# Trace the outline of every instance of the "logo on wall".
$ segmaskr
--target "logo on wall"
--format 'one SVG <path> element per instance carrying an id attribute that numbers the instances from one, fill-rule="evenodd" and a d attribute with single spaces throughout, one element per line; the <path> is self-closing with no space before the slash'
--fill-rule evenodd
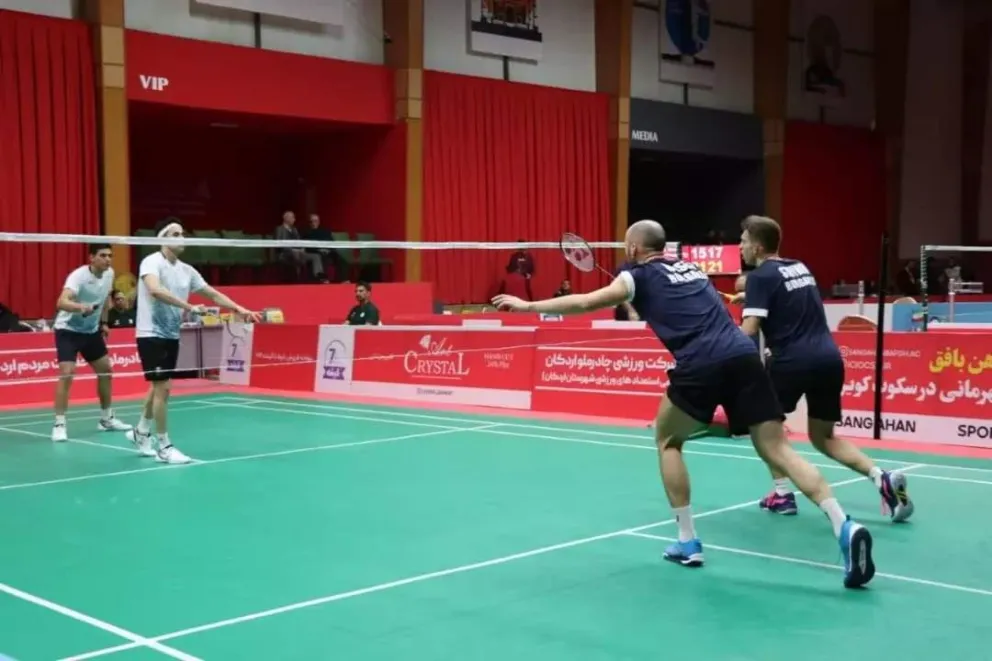
<path id="1" fill-rule="evenodd" d="M 843 99 L 846 94 L 846 86 L 840 75 L 843 53 L 840 32 L 833 18 L 825 14 L 818 14 L 808 24 L 805 35 L 804 52 L 803 91 L 807 94 L 816 96 L 820 105 L 829 105 Z"/>
<path id="2" fill-rule="evenodd" d="M 469 50 L 476 53 L 532 61 L 540 61 L 542 54 L 543 37 L 538 24 L 537 0 L 466 0 L 469 5 Z"/>
<path id="3" fill-rule="evenodd" d="M 345 379 L 346 364 L 347 356 L 347 349 L 341 341 L 337 340 L 332 340 L 325 350 L 323 358 L 323 379 L 336 380 L 340 381 Z"/>
<path id="4" fill-rule="evenodd" d="M 663 9 L 660 13 L 660 81 L 686 85 L 697 88 L 708 89 L 713 88 L 715 63 L 710 57 L 710 42 L 712 27 L 712 18 L 709 0 L 665 0 Z"/>

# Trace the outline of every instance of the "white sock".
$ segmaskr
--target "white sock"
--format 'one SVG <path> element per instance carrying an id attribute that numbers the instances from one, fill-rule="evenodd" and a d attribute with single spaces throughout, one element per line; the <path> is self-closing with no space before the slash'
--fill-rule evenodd
<path id="1" fill-rule="evenodd" d="M 158 445 L 159 449 L 165 448 L 171 445 L 168 433 L 159 433 L 157 435 Z"/>
<path id="2" fill-rule="evenodd" d="M 113 418 L 113 414 L 112 409 L 108 408 L 106 409 L 102 409 L 101 414 L 101 420 L 109 420 Z"/>
<path id="3" fill-rule="evenodd" d="M 137 431 L 142 434 L 147 434 L 150 432 L 152 420 L 142 416 L 139 421 L 137 428 Z"/>
<path id="4" fill-rule="evenodd" d="M 827 515 L 833 527 L 835 536 L 839 538 L 841 529 L 846 520 L 846 515 L 836 498 L 827 498 L 818 505 Z"/>
<path id="5" fill-rule="evenodd" d="M 785 496 L 793 492 L 790 487 L 788 478 L 782 478 L 780 479 L 774 479 L 774 489 L 776 494 L 780 496 Z"/>
<path id="6" fill-rule="evenodd" d="M 877 488 L 881 488 L 882 484 L 882 479 L 883 471 L 876 466 L 873 466 L 869 472 L 869 479 L 871 479 Z"/>
<path id="7" fill-rule="evenodd" d="M 58 426 L 65 426 L 66 424 L 66 416 L 64 415 L 56 415 L 55 418 L 55 425 Z"/>
<path id="8" fill-rule="evenodd" d="M 679 532 L 678 536 L 679 542 L 686 542 L 696 538 L 696 533 L 694 527 L 691 511 L 691 506 L 686 506 L 681 508 L 673 508 L 673 512 L 677 523 Z"/>

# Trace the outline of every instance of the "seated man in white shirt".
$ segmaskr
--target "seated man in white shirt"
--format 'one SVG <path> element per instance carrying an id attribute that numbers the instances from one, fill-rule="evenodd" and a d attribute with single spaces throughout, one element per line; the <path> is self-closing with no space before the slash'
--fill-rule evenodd
<path id="1" fill-rule="evenodd" d="M 106 322 L 109 309 L 107 304 L 114 280 L 114 272 L 111 267 L 112 251 L 109 244 L 90 244 L 89 249 L 90 264 L 74 269 L 67 278 L 56 306 L 58 311 L 54 323 L 55 344 L 60 374 L 55 393 L 55 421 L 51 436 L 53 442 L 64 442 L 68 440 L 66 417 L 70 391 L 75 372 L 77 356 L 81 356 L 91 367 L 97 376 L 97 388 L 101 409 L 98 429 L 104 431 L 125 431 L 131 428 L 114 417 L 111 406 L 112 396 L 111 374 L 112 370 L 105 339 L 109 329 Z"/>

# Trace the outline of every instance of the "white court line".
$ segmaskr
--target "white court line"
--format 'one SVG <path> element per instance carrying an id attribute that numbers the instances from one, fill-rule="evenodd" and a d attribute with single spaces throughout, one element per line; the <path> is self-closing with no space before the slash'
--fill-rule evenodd
<path id="1" fill-rule="evenodd" d="M 483 431 L 496 423 L 473 427 L 435 427 L 435 431 L 425 432 L 385 438 L 291 449 L 208 460 L 196 461 L 192 463 L 176 465 L 160 464 L 142 468 L 92 474 L 34 482 L 0 485 L 0 492 L 4 491 L 77 482 L 165 470 L 176 470 L 243 461 L 357 447 L 387 443 L 397 441 L 461 432 L 474 432 Z M 132 450 L 130 451 L 141 459 L 145 459 Z"/>
<path id="2" fill-rule="evenodd" d="M 466 414 L 462 417 L 455 417 L 382 410 L 368 407 L 364 408 L 349 407 L 330 404 L 313 404 L 302 402 L 232 396 L 215 398 L 219 402 L 259 403 L 334 411 L 369 413 L 374 411 L 376 415 L 454 422 L 464 422 L 468 419 L 486 417 L 479 414 Z M 629 439 L 653 440 L 651 436 L 602 431 L 579 427 L 573 428 L 544 426 L 508 421 L 500 423 L 502 427 L 554 432 Z M 992 468 L 986 468 L 926 462 L 921 462 L 924 466 L 941 469 L 992 473 Z M 746 448 L 751 447 L 747 442 L 737 443 L 691 440 L 694 447 Z M 823 457 L 818 451 L 795 450 L 803 456 Z M 878 460 L 893 463 L 900 463 L 900 460 Z M 921 454 L 907 451 L 906 454 Z M 882 452 L 894 452 L 889 449 Z M 513 419 L 507 415 L 508 420 Z"/>
<path id="3" fill-rule="evenodd" d="M 0 583 L 0 591 L 9 595 L 82 623 L 130 641 L 128 649 L 134 648 L 145 647 L 180 661 L 203 661 L 196 657 L 96 618 L 29 593 L 17 589 L 6 584 Z"/>
<path id="4" fill-rule="evenodd" d="M 539 439 L 581 444 L 651 451 L 657 451 L 653 445 L 626 443 L 569 437 L 536 434 L 528 432 L 516 432 L 501 429 L 519 426 L 505 423 L 498 423 L 487 429 L 480 430 L 482 433 L 515 437 Z M 320 411 L 304 411 L 285 408 L 264 407 L 251 404 L 229 404 L 225 401 L 217 405 L 252 409 L 256 408 L 294 414 L 319 417 L 348 418 L 346 414 L 327 413 Z M 761 458 L 755 454 L 716 453 L 692 449 L 684 449 L 682 454 L 761 462 Z M 938 476 L 914 472 L 914 478 L 927 479 L 992 486 L 992 481 Z M 896 464 L 893 469 L 902 472 L 910 462 L 903 461 L 879 459 L 878 464 Z M 815 466 L 825 469 L 850 470 L 837 463 L 809 462 Z M 708 444 L 728 449 L 745 449 L 744 447 L 725 444 Z M 943 467 L 935 464 L 920 463 L 912 463 L 917 467 Z M 688 440 L 687 447 L 692 448 L 707 444 Z M 560 432 L 566 432 L 570 430 L 558 428 L 535 427 L 531 429 L 553 429 Z M 803 452 L 802 454 L 823 458 L 823 455 L 817 452 Z M 421 425 L 425 424 L 394 420 L 393 423 Z M 622 437 L 643 439 L 644 437 L 619 435 Z M 442 418 L 446 420 L 465 421 L 458 418 Z M 501 427 L 498 431 L 492 427 Z M 416 417 L 431 417 L 419 415 Z"/>
<path id="5" fill-rule="evenodd" d="M 837 565 L 787 556 L 758 552 L 732 547 L 704 544 L 704 551 L 710 549 L 745 556 L 820 568 L 842 571 L 843 567 Z M 875 576 L 897 581 L 905 582 L 948 590 L 992 597 L 992 590 L 988 590 L 894 574 L 877 572 Z M 628 536 L 667 542 L 677 542 L 677 538 L 661 536 L 638 531 L 629 533 Z"/>
<path id="6" fill-rule="evenodd" d="M 671 518 L 639 526 L 564 542 L 487 560 L 422 574 L 354 590 L 343 592 L 223 620 L 154 637 L 152 641 L 161 642 L 282 614 L 380 592 L 499 565 L 605 540 L 615 538 L 674 523 L 675 519 Z M 60 661 L 83 661 L 135 648 L 136 644 L 132 643 L 102 649 L 64 659 Z M 752 500 L 743 503 L 707 511 L 694 515 L 696 520 L 728 512 L 754 507 L 760 501 Z M 863 476 L 830 484 L 835 488 L 863 481 Z"/>
<path id="7" fill-rule="evenodd" d="M 14 410 L 7 412 L 0 412 L 0 423 L 7 424 L 11 420 L 19 422 L 37 419 L 50 420 L 54 414 L 50 408 L 47 410 L 27 413 L 19 413 Z M 75 412 L 79 411 L 84 412 L 88 411 L 93 412 L 97 411 L 96 405 L 90 404 L 82 406 L 74 406 L 70 403 L 68 413 L 70 416 Z M 213 403 L 208 400 L 202 400 L 178 399 L 173 400 L 171 405 L 190 404 L 198 404 Z M 113 407 L 115 412 L 122 410 L 139 410 L 143 405 L 143 403 L 131 403 Z"/>
<path id="8" fill-rule="evenodd" d="M 169 412 L 181 412 L 228 406 L 232 404 L 224 402 L 202 402 L 196 405 L 184 406 L 184 404 L 193 404 L 194 401 L 180 401 L 169 404 Z M 52 422 L 54 413 L 48 413 L 43 417 L 30 420 L 18 420 L 14 422 L 7 422 L 6 418 L 0 416 L 0 424 L 4 425 L 1 429 L 21 427 L 28 427 L 41 424 L 48 424 Z M 70 414 L 67 420 L 70 425 L 78 421 L 98 420 L 103 416 L 98 412 L 75 416 Z M 112 408 L 115 414 L 122 411 L 138 413 L 144 405 L 116 407 Z"/>
<path id="9" fill-rule="evenodd" d="M 438 428 L 440 424 L 419 422 L 403 420 L 384 420 L 380 417 L 362 416 L 324 412 L 290 410 L 268 406 L 225 402 L 217 402 L 217 406 L 237 408 L 248 410 L 259 410 L 283 413 L 293 413 L 301 415 L 309 415 L 321 417 L 336 418 L 351 420 L 356 420 L 432 428 Z M 479 422 L 491 422 L 493 426 L 502 426 L 503 423 L 495 421 L 477 421 L 470 418 L 466 419 L 446 418 L 445 421 L 466 424 L 473 424 Z M 361 411 L 365 413 L 379 413 L 376 411 Z"/>

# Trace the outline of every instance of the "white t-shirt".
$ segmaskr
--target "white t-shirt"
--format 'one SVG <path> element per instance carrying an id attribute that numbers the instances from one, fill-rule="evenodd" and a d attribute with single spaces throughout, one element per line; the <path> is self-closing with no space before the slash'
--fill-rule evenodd
<path id="1" fill-rule="evenodd" d="M 188 301 L 190 293 L 197 292 L 205 288 L 206 284 L 200 273 L 193 267 L 177 259 L 174 263 L 170 262 L 160 250 L 146 257 L 140 263 L 136 304 L 136 337 L 156 337 L 168 339 L 179 339 L 182 319 L 182 309 L 156 299 L 151 295 L 144 281 L 146 275 L 156 275 L 161 285 L 171 294 L 184 302 Z"/>
<path id="2" fill-rule="evenodd" d="M 57 330 L 66 330 L 74 332 L 91 334 L 99 331 L 102 310 L 112 289 L 115 275 L 113 269 L 108 269 L 99 277 L 95 276 L 88 266 L 81 266 L 70 273 L 65 282 L 63 289 L 69 289 L 73 294 L 76 302 L 89 305 L 96 304 L 97 306 L 93 313 L 84 317 L 82 314 L 58 310 L 53 326 Z"/>

